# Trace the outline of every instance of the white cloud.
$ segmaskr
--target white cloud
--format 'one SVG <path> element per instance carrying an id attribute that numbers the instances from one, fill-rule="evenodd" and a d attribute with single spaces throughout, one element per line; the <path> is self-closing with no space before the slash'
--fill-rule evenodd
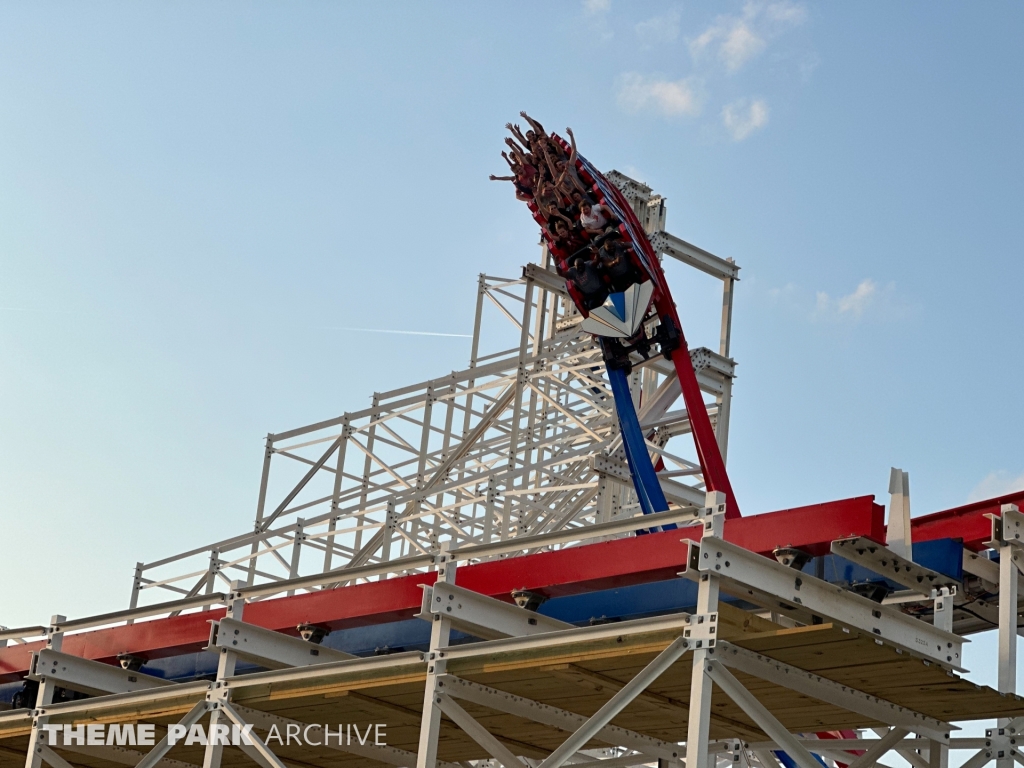
<path id="1" fill-rule="evenodd" d="M 1009 471 L 999 470 L 990 473 L 975 486 L 968 496 L 968 503 L 1005 495 L 1015 491 L 1024 490 L 1024 473 L 1014 477 Z"/>
<path id="2" fill-rule="evenodd" d="M 880 323 L 893 322 L 903 322 L 914 318 L 920 314 L 922 307 L 911 298 L 897 291 L 895 283 L 881 285 L 869 278 L 861 281 L 848 293 L 834 297 L 825 291 L 811 291 L 793 283 L 763 290 L 768 304 L 813 322 L 853 325 L 862 322 Z"/>
<path id="3" fill-rule="evenodd" d="M 830 297 L 828 293 L 819 291 L 816 295 L 816 315 L 820 317 L 830 316 L 860 319 L 864 313 L 875 301 L 877 293 L 877 284 L 869 278 L 862 281 L 852 293 L 834 299 Z"/>
<path id="4" fill-rule="evenodd" d="M 690 52 L 694 59 L 702 58 L 713 49 L 728 72 L 736 72 L 767 47 L 768 41 L 794 26 L 801 24 L 806 19 L 806 11 L 803 6 L 788 2 L 767 4 L 760 2 L 748 2 L 740 15 L 722 14 L 702 33 L 689 41 Z"/>
<path id="5" fill-rule="evenodd" d="M 602 40 L 611 40 L 614 36 L 614 32 L 608 20 L 608 16 L 611 10 L 611 0 L 582 0 L 583 13 L 586 24 L 589 28 L 591 33 Z"/>
<path id="6" fill-rule="evenodd" d="M 790 282 L 780 288 L 778 287 L 769 289 L 767 292 L 770 302 L 775 305 L 792 303 L 795 294 L 797 290 L 796 284 Z"/>
<path id="7" fill-rule="evenodd" d="M 875 297 L 877 287 L 873 280 L 869 279 L 864 279 L 852 293 L 839 298 L 837 302 L 837 309 L 840 314 L 849 313 L 858 317 L 862 315 L 865 310 Z"/>
<path id="8" fill-rule="evenodd" d="M 769 117 L 769 112 L 767 104 L 762 98 L 753 101 L 743 100 L 736 101 L 724 107 L 721 115 L 723 125 L 735 141 L 742 141 L 753 133 L 766 125 Z"/>
<path id="9" fill-rule="evenodd" d="M 679 34 L 680 10 L 672 9 L 668 13 L 650 18 L 635 25 L 635 30 L 638 37 L 646 47 L 660 43 L 668 43 L 676 40 Z"/>
<path id="10" fill-rule="evenodd" d="M 747 61 L 763 51 L 767 44 L 765 40 L 759 36 L 744 22 L 740 21 L 725 33 L 718 54 L 730 72 L 738 71 Z"/>
<path id="11" fill-rule="evenodd" d="M 807 13 L 805 7 L 795 3 L 782 1 L 769 4 L 764 10 L 764 16 L 771 22 L 783 25 L 798 25 L 802 23 L 806 20 Z"/>
<path id="12" fill-rule="evenodd" d="M 692 77 L 673 81 L 657 76 L 645 76 L 638 73 L 625 73 L 618 78 L 617 97 L 620 107 L 630 112 L 651 111 L 667 116 L 696 115 L 700 113 L 700 104 L 696 91 L 696 82 Z"/>

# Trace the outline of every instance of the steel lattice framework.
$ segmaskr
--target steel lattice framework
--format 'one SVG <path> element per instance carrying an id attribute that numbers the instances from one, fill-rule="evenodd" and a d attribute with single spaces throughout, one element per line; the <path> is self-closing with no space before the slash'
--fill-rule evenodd
<path id="1" fill-rule="evenodd" d="M 908 473 L 891 470 L 888 528 L 875 497 L 866 496 L 728 520 L 726 493 L 705 490 L 698 465 L 675 446 L 690 428 L 673 369 L 661 359 L 636 360 L 630 388 L 671 509 L 642 517 L 633 494 L 602 361 L 544 252 L 517 280 L 480 276 L 470 367 L 444 377 L 376 395 L 370 408 L 268 437 L 254 531 L 137 568 L 129 610 L 71 620 L 55 614 L 47 626 L 0 629 L 0 680 L 19 679 L 24 697 L 0 718 L 0 768 L 239 768 L 251 761 L 261 767 L 552 768 L 566 766 L 690 768 L 873 767 L 890 752 L 917 768 L 949 768 L 951 750 L 971 750 L 960 768 L 1024 764 L 1016 743 L 1024 726 L 1024 699 L 1016 696 L 1017 636 L 1023 632 L 1020 581 L 1024 566 L 1024 492 L 910 519 Z M 733 370 L 728 344 L 737 267 L 664 232 L 665 203 L 648 188 L 613 172 L 660 252 L 722 280 L 720 349 L 690 352 L 723 455 L 726 451 Z M 540 599 L 607 595 L 623 585 L 658 589 L 687 583 L 693 603 L 571 623 L 543 610 Z M 328 633 L 413 621 L 426 631 L 413 647 L 357 656 L 326 641 Z M 962 678 L 965 633 L 998 630 L 998 692 Z M 810 566 L 833 555 L 890 582 L 876 600 Z M 482 355 L 484 307 L 491 303 L 520 334 L 517 347 Z M 331 739 L 331 723 L 387 722 L 386 743 Z M 173 677 L 155 661 L 203 654 L 217 667 Z M 930 542 L 953 546 L 956 567 L 934 571 L 915 549 Z M 999 718 L 982 738 L 957 734 L 956 723 Z M 124 723 L 144 723 L 154 738 L 124 741 Z M 245 729 L 250 740 L 229 744 L 217 736 Z M 192 742 L 192 729 L 205 724 L 211 737 Z M 179 747 L 171 738 L 172 728 L 190 735 Z"/>
<path id="2" fill-rule="evenodd" d="M 621 444 L 610 391 L 599 347 L 580 327 L 581 318 L 543 249 L 540 264 L 527 264 L 518 280 L 480 275 L 470 366 L 446 376 L 374 395 L 371 407 L 268 437 L 254 531 L 136 568 L 131 607 L 147 603 L 156 592 L 190 596 L 211 593 L 239 577 L 251 585 L 373 564 L 383 564 L 437 551 L 439 541 L 449 539 L 454 547 L 535 536 L 640 514 Z M 659 251 L 721 280 L 723 304 L 719 351 L 697 348 L 690 352 L 723 455 L 726 450 L 734 363 L 729 357 L 733 291 L 739 268 L 664 232 L 665 201 L 648 187 L 613 171 L 608 177 L 626 194 Z M 671 441 L 690 432 L 686 409 L 672 409 L 681 392 L 671 364 L 661 358 L 638 360 L 630 381 L 649 448 L 661 470 L 659 475 L 672 508 L 701 507 L 704 501 L 703 477 L 686 440 Z M 483 354 L 485 307 L 490 305 L 520 334 L 518 346 Z"/>

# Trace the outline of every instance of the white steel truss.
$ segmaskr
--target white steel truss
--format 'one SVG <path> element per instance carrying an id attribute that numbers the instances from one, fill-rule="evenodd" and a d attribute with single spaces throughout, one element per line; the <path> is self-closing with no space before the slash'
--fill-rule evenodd
<path id="1" fill-rule="evenodd" d="M 252 735 L 238 747 L 262 768 L 287 768 L 264 734 L 275 728 L 320 729 L 319 725 L 241 705 L 239 692 L 386 673 L 425 676 L 422 709 L 414 714 L 420 730 L 416 752 L 373 744 L 320 744 L 378 765 L 457 768 L 660 765 L 693 768 L 780 768 L 773 750 L 783 750 L 802 768 L 817 768 L 816 755 L 857 768 L 869 768 L 893 751 L 918 768 L 948 768 L 949 748 L 978 750 L 962 768 L 1024 763 L 1015 746 L 1024 718 L 1004 719 L 982 739 L 951 738 L 948 722 L 719 638 L 721 591 L 787 618 L 796 629 L 823 624 L 948 671 L 960 669 L 963 637 L 951 631 L 955 584 L 907 559 L 908 539 L 901 534 L 886 548 L 859 538 L 835 541 L 832 550 L 896 580 L 916 599 L 935 600 L 931 624 L 723 541 L 725 497 L 704 491 L 698 466 L 683 447 L 689 426 L 685 410 L 671 410 L 680 393 L 671 368 L 661 360 L 637 361 L 632 383 L 641 423 L 672 509 L 645 519 L 645 527 L 700 520 L 705 532 L 681 576 L 698 582 L 697 611 L 580 628 L 457 586 L 457 564 L 634 534 L 637 509 L 601 359 L 545 255 L 515 280 L 480 276 L 471 367 L 441 378 L 374 396 L 371 408 L 268 437 L 255 531 L 137 568 L 129 610 L 71 622 L 57 615 L 42 629 L 47 645 L 33 655 L 31 677 L 39 686 L 34 709 L 0 714 L 0 724 L 27 723 L 26 768 L 73 768 L 63 752 L 139 768 L 199 768 L 171 757 L 167 736 L 146 752 L 105 745 L 51 745 L 45 734 L 70 718 L 98 720 L 156 703 L 180 713 L 183 728 L 208 717 L 211 729 L 233 727 Z M 245 623 L 246 602 L 402 573 L 437 571 L 437 582 L 424 588 L 420 618 L 431 625 L 429 650 L 363 658 Z M 606 698 L 597 710 L 582 714 L 458 676 L 459 663 L 616 642 L 647 633 L 670 639 L 629 681 L 595 675 Z M 61 652 L 65 632 L 216 605 L 226 605 L 227 615 L 212 624 L 208 649 L 219 656 L 215 680 L 175 683 Z M 720 349 L 690 352 L 724 454 L 726 447 L 734 363 L 728 358 L 735 265 L 663 232 L 665 203 L 645 186 L 612 172 L 644 221 L 659 251 L 723 281 Z M 1024 564 L 1024 516 L 1007 504 L 993 520 L 991 547 L 1001 553 L 999 563 L 970 560 L 970 570 L 999 589 L 999 689 L 1015 692 L 1018 579 Z M 755 695 L 758 680 L 884 725 L 873 738 L 813 740 L 787 730 L 767 697 Z M 529 758 L 519 743 L 485 724 L 483 710 L 563 732 L 561 744 Z M 614 723 L 627 706 L 639 701 L 672 713 L 680 727 L 676 741 L 655 737 Z M 452 722 L 490 757 L 456 764 L 437 759 L 442 719 Z M 482 355 L 483 309 L 490 302 L 519 332 L 518 347 Z M 669 669 L 682 663 L 691 679 L 688 706 L 648 689 Z M 715 686 L 749 717 L 755 728 L 712 711 Z M 210 743 L 204 750 L 202 768 L 220 768 L 225 744 Z M 57 687 L 90 694 L 86 700 L 52 703 Z M 729 740 L 710 741 L 710 728 L 736 725 Z M 238 660 L 254 662 L 267 671 L 235 674 Z M 909 510 L 905 472 L 893 495 Z M 479 640 L 450 646 L 453 629 Z M 167 604 L 140 600 L 140 594 L 173 596 Z M 747 742 L 750 733 L 767 735 L 769 741 Z"/>
<path id="2" fill-rule="evenodd" d="M 870 768 L 892 751 L 919 768 L 946 768 L 949 748 L 978 750 L 963 768 L 979 768 L 992 760 L 1024 761 L 1015 748 L 1024 717 L 1005 721 L 983 738 L 950 738 L 953 725 L 717 638 L 719 590 L 743 596 L 786 594 L 775 586 L 781 566 L 766 558 L 722 546 L 723 494 L 708 493 L 707 505 L 692 515 L 704 522 L 704 540 L 694 547 L 693 567 L 680 575 L 700 582 L 696 614 L 678 613 L 612 624 L 577 627 L 457 586 L 457 556 L 444 541 L 431 559 L 438 581 L 425 588 L 421 618 L 432 625 L 429 650 L 362 659 L 319 648 L 313 643 L 244 623 L 244 582 L 236 581 L 224 599 L 229 613 L 212 626 L 210 649 L 220 655 L 216 680 L 174 684 L 61 652 L 63 617 L 54 617 L 47 647 L 34 654 L 32 675 L 40 684 L 35 711 L 0 714 L 0 722 L 30 719 L 31 733 L 25 767 L 69 768 L 62 751 L 141 768 L 199 768 L 168 757 L 171 745 L 166 736 L 147 752 L 47 742 L 51 719 L 110 719 L 110 712 L 131 712 L 145 704 L 177 702 L 183 727 L 208 717 L 211 730 L 233 726 L 247 736 L 237 746 L 262 768 L 283 768 L 287 763 L 268 745 L 271 728 L 300 728 L 317 736 L 322 726 L 244 706 L 233 700 L 238 692 L 306 682 L 317 687 L 333 675 L 363 676 L 379 672 L 426 671 L 423 706 L 419 714 L 420 736 L 417 753 L 377 744 L 320 742 L 317 748 L 344 751 L 376 764 L 424 768 L 457 768 L 438 758 L 441 717 L 446 717 L 491 757 L 457 764 L 485 768 L 494 766 L 555 768 L 565 765 L 754 766 L 776 768 L 772 750 L 783 750 L 802 768 L 820 766 L 814 755 L 862 768 Z M 588 716 L 463 678 L 451 673 L 452 664 L 552 652 L 555 658 L 567 651 L 654 633 L 667 639 L 665 647 L 630 680 L 612 681 L 604 705 Z M 732 672 L 736 671 L 884 724 L 873 738 L 814 740 L 789 732 L 772 712 L 772 701 L 756 695 Z M 930 637 L 945 636 L 944 630 L 886 609 L 867 616 L 850 609 L 863 598 L 851 593 L 835 594 L 827 613 L 842 618 L 842 631 L 904 653 L 908 620 Z M 563 732 L 565 741 L 541 758 L 523 755 L 523 744 L 486 726 L 479 713 L 500 713 Z M 613 724 L 619 713 L 643 697 L 675 711 L 680 724 L 679 741 L 667 741 Z M 711 684 L 727 695 L 771 741 L 749 741 L 743 730 L 722 742 L 707 739 L 710 722 L 729 723 L 711 710 Z M 648 689 L 665 671 L 685 658 L 693 673 L 688 710 Z M 1008 504 L 993 524 L 993 544 L 1005 547 L 1008 563 L 1018 554 L 1024 517 Z M 808 597 L 808 609 L 823 605 L 825 584 L 806 574 L 799 591 Z M 93 699 L 50 704 L 47 693 L 57 685 L 93 694 Z M 204 768 L 218 768 L 226 743 L 205 745 Z M 241 655 L 269 670 L 236 676 L 234 663 Z M 451 647 L 448 640 L 454 628 L 483 639 Z M 950 669 L 957 666 L 920 647 L 919 655 Z"/>
<path id="3" fill-rule="evenodd" d="M 260 586 L 340 569 L 338 584 L 351 581 L 343 571 L 395 562 L 394 572 L 403 572 L 402 559 L 435 553 L 441 540 L 450 540 L 452 548 L 534 537 L 639 515 L 600 350 L 592 337 L 580 329 L 581 319 L 543 249 L 540 264 L 528 264 L 518 279 L 480 275 L 470 365 L 465 370 L 373 396 L 371 407 L 307 426 L 268 436 L 254 531 L 136 567 L 130 609 L 172 598 L 200 598 L 223 591 L 233 579 Z M 695 348 L 690 353 L 723 454 L 726 450 L 734 364 L 729 354 L 736 265 L 664 232 L 665 203 L 645 186 L 614 171 L 609 177 L 625 191 L 661 252 L 719 280 L 723 286 L 719 349 Z M 672 508 L 700 508 L 704 502 L 703 478 L 688 434 L 690 430 L 686 409 L 672 408 L 681 394 L 672 365 L 662 358 L 638 359 L 631 383 L 652 457 Z M 484 352 L 488 306 L 520 336 L 518 346 L 495 352 Z"/>

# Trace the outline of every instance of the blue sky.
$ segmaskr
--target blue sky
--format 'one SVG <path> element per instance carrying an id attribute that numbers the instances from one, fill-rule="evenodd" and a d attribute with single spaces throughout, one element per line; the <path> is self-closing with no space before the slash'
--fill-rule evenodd
<path id="1" fill-rule="evenodd" d="M 485 178 L 501 170 L 502 126 L 525 108 L 556 130 L 572 125 L 583 153 L 600 167 L 632 173 L 669 199 L 668 230 L 741 265 L 733 339 L 738 368 L 730 456 L 730 475 L 748 513 L 885 490 L 890 465 L 910 470 L 915 515 L 1024 485 L 1021 338 L 1022 74 L 1024 5 L 1016 4 L 587 3 L 557 4 L 3 4 L 0 10 L 0 550 L 7 587 L 0 592 L 0 624 L 37 624 L 56 611 L 75 616 L 126 606 L 133 565 L 247 529 L 254 512 L 264 435 L 366 406 L 372 393 L 465 367 L 478 272 L 512 275 L 537 253 L 535 227 L 508 187 Z M 692 345 L 714 345 L 715 316 L 701 285 L 675 270 L 670 275 Z M 342 328 L 425 330 L 454 336 L 385 335 Z"/>

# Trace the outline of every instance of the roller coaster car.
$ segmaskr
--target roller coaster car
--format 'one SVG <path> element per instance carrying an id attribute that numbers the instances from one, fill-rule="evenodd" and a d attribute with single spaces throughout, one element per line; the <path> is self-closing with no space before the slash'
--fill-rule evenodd
<path id="1" fill-rule="evenodd" d="M 632 353 L 648 360 L 654 344 L 674 368 L 691 423 L 691 428 L 707 491 L 725 493 L 727 520 L 741 516 L 687 347 L 671 293 L 656 253 L 629 202 L 594 166 L 555 133 L 549 139 L 566 159 L 575 157 L 573 169 L 582 189 L 587 187 L 589 197 L 604 208 L 597 221 L 603 220 L 604 232 L 583 232 L 557 209 L 557 202 L 545 202 L 543 214 L 536 198 L 519 193 L 517 197 L 527 203 L 555 259 L 558 272 L 566 281 L 567 291 L 583 318 L 582 329 L 599 338 L 622 434 L 624 449 L 641 509 L 645 515 L 668 509 L 633 402 L 627 374 L 632 368 Z M 587 215 L 587 224 L 593 224 L 594 216 Z"/>
<path id="2" fill-rule="evenodd" d="M 614 216 L 618 225 L 587 241 L 578 236 L 570 237 L 561 222 L 549 222 L 534 204 L 530 204 L 531 211 L 541 227 L 550 251 L 555 258 L 558 272 L 566 281 L 569 294 L 583 318 L 582 329 L 600 338 L 606 359 L 613 367 L 630 369 L 629 354 L 636 351 L 646 360 L 656 342 L 667 357 L 679 344 L 679 332 L 671 317 L 661 318 L 656 328 L 647 321 L 655 316 L 654 304 L 663 278 L 658 267 L 652 267 L 653 251 L 630 206 L 616 189 L 584 158 L 577 156 L 576 173 L 590 188 L 590 195 Z M 550 139 L 568 153 L 570 147 L 556 133 Z"/>

